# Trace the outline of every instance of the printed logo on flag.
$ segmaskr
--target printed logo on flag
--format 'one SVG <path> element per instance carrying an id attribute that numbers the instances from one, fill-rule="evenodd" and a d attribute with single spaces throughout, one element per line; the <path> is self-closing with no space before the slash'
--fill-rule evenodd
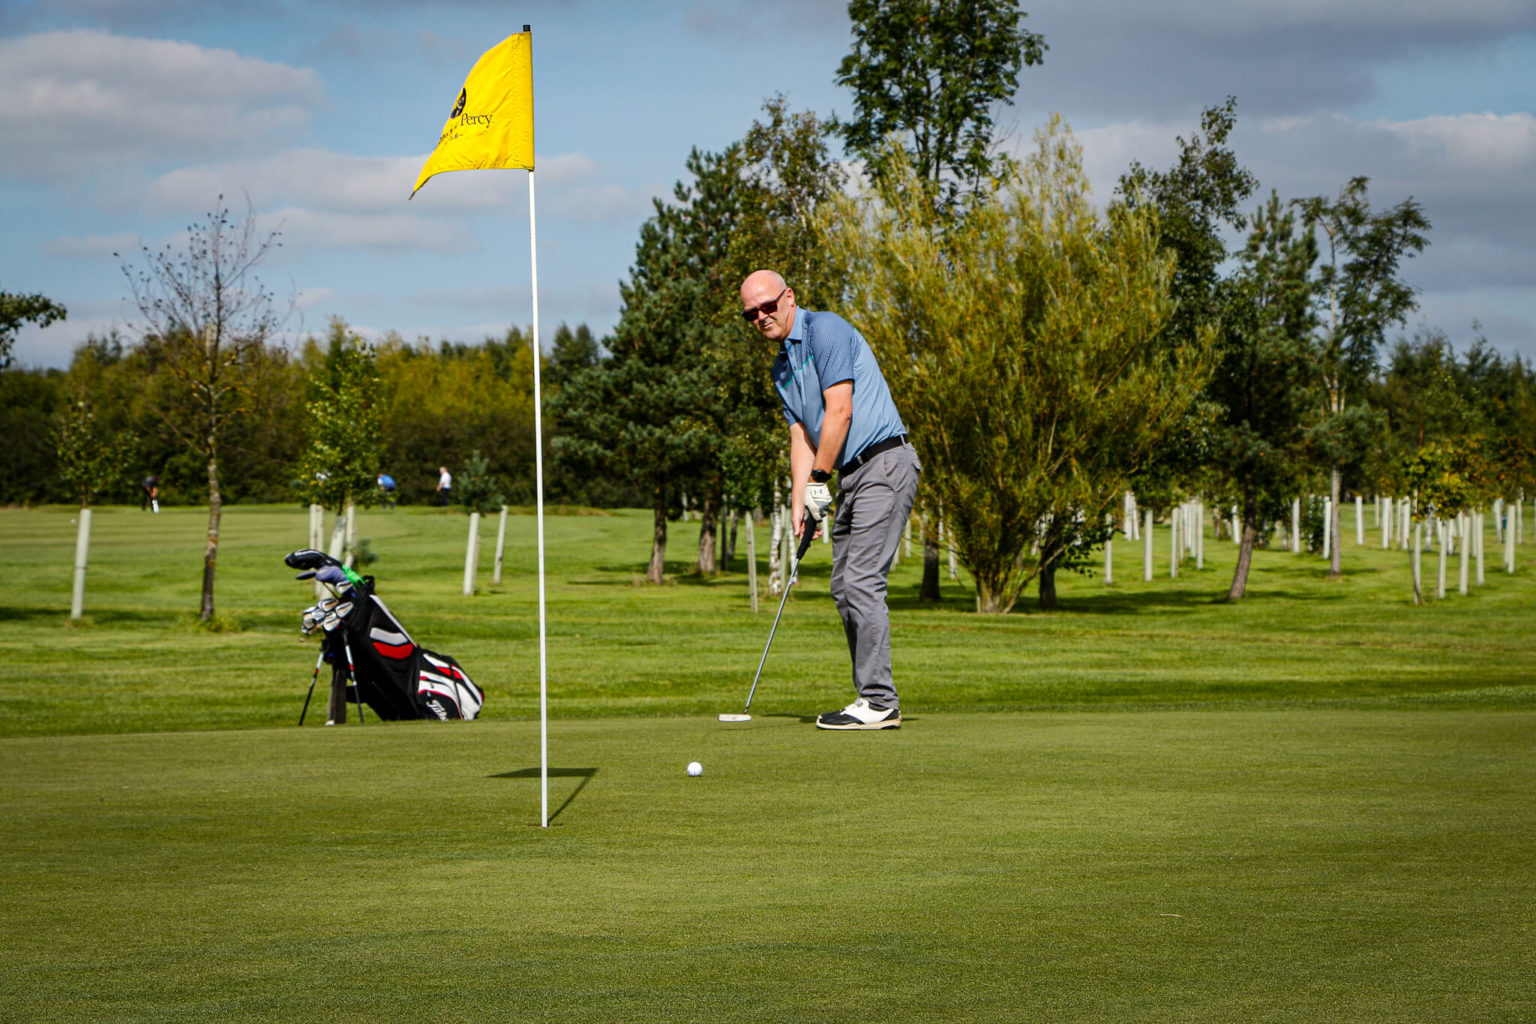
<path id="1" fill-rule="evenodd" d="M 413 196 L 431 176 L 444 171 L 502 168 L 535 168 L 531 51 L 530 34 L 525 32 L 508 37 L 479 57 L 452 105 L 452 111 L 442 129 L 436 147 L 423 166 L 412 191 Z M 473 90 L 474 105 L 468 101 Z"/>

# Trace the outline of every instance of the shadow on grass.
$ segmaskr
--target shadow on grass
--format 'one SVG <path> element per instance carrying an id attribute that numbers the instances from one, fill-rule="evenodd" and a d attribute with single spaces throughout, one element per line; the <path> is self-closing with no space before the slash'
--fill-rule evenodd
<path id="1" fill-rule="evenodd" d="M 776 712 L 758 716 L 764 719 L 780 719 L 789 720 L 808 725 L 814 725 L 818 718 L 817 714 L 797 714 L 786 712 Z M 837 732 L 842 731 L 879 733 L 893 730 L 818 730 L 824 732 Z M 903 724 L 919 721 L 919 718 L 903 715 Z"/>
<path id="2" fill-rule="evenodd" d="M 155 610 L 143 611 L 106 608 L 87 608 L 84 620 L 76 624 L 83 628 L 129 626 L 133 627 L 154 626 L 168 630 L 176 626 L 183 612 L 170 610 Z M 0 606 L 0 622 L 45 622 L 55 619 L 59 624 L 67 626 L 71 624 L 68 607 L 31 606 L 27 607 Z"/>
<path id="3" fill-rule="evenodd" d="M 553 822 L 576 798 L 589 783 L 598 771 L 597 767 L 581 768 L 551 768 L 547 771 L 550 778 L 569 778 L 578 777 L 582 780 L 559 807 L 549 815 L 549 821 Z M 541 779 L 541 771 L 538 766 L 503 773 L 493 774 L 488 778 L 523 779 Z"/>
<path id="4" fill-rule="evenodd" d="M 744 561 L 739 556 L 731 562 L 732 567 L 713 574 L 699 574 L 696 561 L 667 561 L 664 565 L 663 575 L 666 585 L 713 587 L 737 587 L 745 585 L 748 576 Z M 649 563 L 599 565 L 594 569 L 605 574 L 604 578 L 572 578 L 567 583 L 582 586 L 616 586 L 629 587 L 644 579 Z M 809 578 L 831 578 L 831 562 L 820 562 L 802 568 L 797 575 Z M 766 561 L 760 560 L 759 579 L 766 582 L 768 573 Z"/>

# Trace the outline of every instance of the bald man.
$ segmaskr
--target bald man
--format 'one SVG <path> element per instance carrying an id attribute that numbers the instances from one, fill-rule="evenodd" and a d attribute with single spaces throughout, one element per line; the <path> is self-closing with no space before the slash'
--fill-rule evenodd
<path id="1" fill-rule="evenodd" d="M 836 471 L 838 488 L 832 531 L 834 558 L 831 588 L 848 641 L 856 699 L 845 708 L 818 716 L 817 728 L 832 730 L 877 730 L 901 728 L 900 704 L 891 669 L 889 614 L 886 599 L 888 575 L 915 499 L 921 467 L 872 351 L 858 331 L 838 314 L 799 308 L 793 291 L 777 272 L 759 269 L 740 285 L 743 316 L 763 337 L 780 345 L 772 370 L 789 430 L 794 535 L 801 536 L 807 512 L 819 524 L 833 502 L 828 483 Z"/>

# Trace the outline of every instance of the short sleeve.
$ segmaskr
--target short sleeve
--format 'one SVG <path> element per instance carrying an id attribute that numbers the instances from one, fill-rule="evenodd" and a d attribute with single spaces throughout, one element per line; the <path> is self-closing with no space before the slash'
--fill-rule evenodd
<path id="1" fill-rule="evenodd" d="M 823 390 L 834 384 L 854 380 L 854 330 L 851 324 L 836 314 L 819 314 L 816 319 L 807 325 L 807 342 L 811 351 L 820 385 Z"/>

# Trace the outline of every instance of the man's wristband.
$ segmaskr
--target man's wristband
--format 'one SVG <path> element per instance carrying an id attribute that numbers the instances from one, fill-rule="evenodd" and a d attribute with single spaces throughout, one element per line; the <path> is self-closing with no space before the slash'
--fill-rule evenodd
<path id="1" fill-rule="evenodd" d="M 829 471 L 818 469 L 813 469 L 810 474 L 810 481 L 817 483 L 827 483 L 830 479 L 831 475 Z"/>

